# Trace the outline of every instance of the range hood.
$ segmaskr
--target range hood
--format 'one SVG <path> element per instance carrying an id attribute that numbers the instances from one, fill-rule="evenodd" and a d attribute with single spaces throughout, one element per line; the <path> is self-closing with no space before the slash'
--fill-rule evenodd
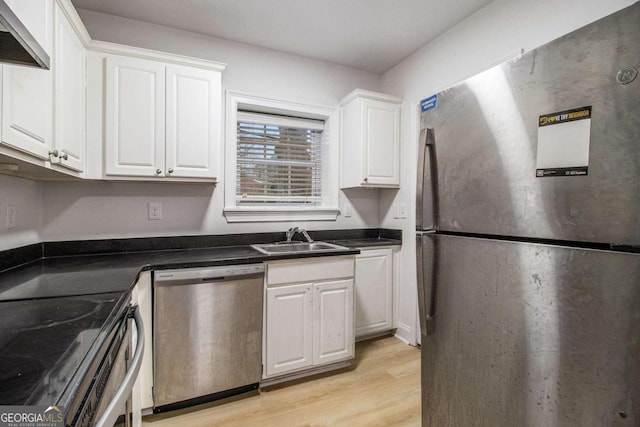
<path id="1" fill-rule="evenodd" d="M 31 66 L 46 69 L 50 69 L 50 59 L 48 55 L 14 13 L 4 0 L 0 0 L 0 62 Z"/>

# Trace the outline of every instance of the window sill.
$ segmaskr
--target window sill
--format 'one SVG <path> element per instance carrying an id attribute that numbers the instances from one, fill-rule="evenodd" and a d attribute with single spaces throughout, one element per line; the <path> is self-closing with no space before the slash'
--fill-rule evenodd
<path id="1" fill-rule="evenodd" d="M 335 221 L 340 211 L 338 208 L 324 208 L 320 207 L 308 208 L 249 208 L 245 207 L 241 208 L 232 207 L 224 209 L 223 213 L 228 223 L 243 222 L 272 222 L 295 221 Z"/>

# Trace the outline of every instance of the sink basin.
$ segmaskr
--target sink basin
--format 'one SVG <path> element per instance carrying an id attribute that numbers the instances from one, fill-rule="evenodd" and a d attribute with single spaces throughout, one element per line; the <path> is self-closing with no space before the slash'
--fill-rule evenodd
<path id="1" fill-rule="evenodd" d="M 344 250 L 349 249 L 342 246 L 332 244 L 325 242 L 314 242 L 310 243 L 304 242 L 283 242 L 281 243 L 261 244 L 251 245 L 251 247 L 267 255 L 301 253 L 309 253 L 333 251 L 340 250 Z"/>

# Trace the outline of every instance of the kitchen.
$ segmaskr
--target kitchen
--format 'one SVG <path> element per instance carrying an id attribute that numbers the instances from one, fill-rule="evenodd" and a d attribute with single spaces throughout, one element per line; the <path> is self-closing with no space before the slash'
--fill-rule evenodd
<path id="1" fill-rule="evenodd" d="M 263 232 L 283 232 L 292 225 L 312 230 L 330 230 L 375 228 L 403 230 L 403 242 L 393 269 L 399 274 L 398 281 L 396 336 L 414 345 L 419 338 L 417 327 L 415 272 L 415 247 L 411 244 L 414 231 L 415 165 L 417 161 L 418 117 L 416 109 L 420 100 L 504 60 L 529 50 L 631 4 L 627 2 L 597 3 L 548 3 L 546 7 L 519 2 L 492 2 L 386 72 L 369 72 L 237 43 L 228 42 L 170 28 L 80 9 L 80 16 L 94 39 L 229 63 L 223 74 L 223 88 L 302 104 L 336 106 L 342 98 L 356 88 L 391 94 L 402 98 L 400 189 L 349 189 L 340 193 L 336 205 L 345 210 L 345 203 L 351 207 L 352 216 L 341 215 L 331 222 L 298 220 L 286 223 L 228 223 L 222 213 L 225 206 L 223 183 L 216 186 L 166 183 L 154 184 L 139 182 L 39 182 L 4 176 L 0 177 L 2 192 L 0 212 L 6 212 L 8 204 L 16 208 L 16 226 L 3 230 L 1 249 L 12 249 L 40 242 L 74 240 Z M 161 202 L 164 219 L 155 222 L 147 219 L 148 202 Z M 403 205 L 408 215 L 408 219 L 396 218 Z M 222 158 L 217 170 L 224 170 Z"/>

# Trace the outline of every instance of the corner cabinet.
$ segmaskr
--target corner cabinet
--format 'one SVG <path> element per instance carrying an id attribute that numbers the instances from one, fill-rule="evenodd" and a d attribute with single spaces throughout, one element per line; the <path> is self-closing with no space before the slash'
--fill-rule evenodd
<path id="1" fill-rule="evenodd" d="M 22 66 L 2 65 L 2 143 L 7 146 L 38 160 L 47 161 L 53 145 L 53 74 L 51 70 L 47 70 Z M 21 20 L 48 54 L 52 57 L 53 43 L 53 0 L 29 0 L 27 1 L 13 1 L 9 3 L 13 11 Z M 56 65 L 51 60 L 52 68 Z"/>
<path id="2" fill-rule="evenodd" d="M 0 145 L 0 155 L 16 161 L 16 175 L 38 179 L 61 179 L 68 175 L 74 177 L 82 177 L 85 169 L 85 150 L 86 144 L 85 121 L 85 45 L 88 35 L 69 0 L 17 0 L 8 3 L 49 55 L 50 70 L 22 66 L 2 65 L 2 139 Z"/>
<path id="3" fill-rule="evenodd" d="M 194 178 L 213 181 L 217 178 L 218 151 L 221 131 L 221 71 L 217 69 L 207 69 L 179 65 L 135 57 L 107 55 L 105 59 L 105 116 L 105 177 L 118 176 L 160 178 Z"/>
<path id="4" fill-rule="evenodd" d="M 264 379 L 270 379 L 275 377 L 289 378 L 292 373 L 303 377 L 305 371 L 312 373 L 324 368 L 331 369 L 334 364 L 346 361 L 354 357 L 355 340 L 354 335 L 354 256 L 339 256 L 267 262 L 266 267 L 263 347 Z"/>
<path id="5" fill-rule="evenodd" d="M 400 184 L 400 115 L 402 99 L 379 93 L 356 89 L 340 101 L 341 109 L 341 188 L 398 188 Z"/>
<path id="6" fill-rule="evenodd" d="M 393 329 L 393 253 L 391 248 L 371 249 L 361 248 L 361 253 L 356 256 L 355 278 L 356 284 L 356 299 L 355 334 L 358 339 L 385 333 Z"/>
<path id="7" fill-rule="evenodd" d="M 56 2 L 54 10 L 54 34 L 55 44 L 53 61 L 54 81 L 55 133 L 53 141 L 53 151 L 50 163 L 78 172 L 83 172 L 85 168 L 86 136 L 86 110 L 85 105 L 86 99 L 85 88 L 85 47 L 67 18 L 62 8 Z"/>

